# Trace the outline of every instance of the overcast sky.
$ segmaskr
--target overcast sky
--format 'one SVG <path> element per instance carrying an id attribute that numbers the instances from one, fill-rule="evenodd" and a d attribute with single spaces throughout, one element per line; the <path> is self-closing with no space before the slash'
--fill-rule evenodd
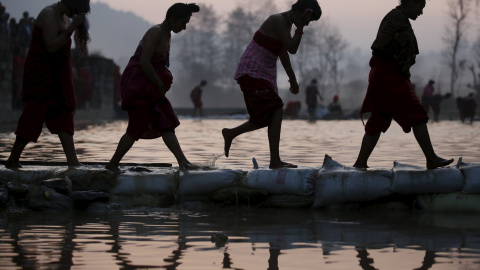
<path id="1" fill-rule="evenodd" d="M 349 43 L 351 48 L 360 48 L 364 50 L 368 50 L 375 37 L 380 22 L 384 15 L 393 8 L 399 4 L 399 0 L 318 0 L 321 6 L 325 17 L 338 27 L 344 37 Z M 421 51 L 425 53 L 432 51 L 440 51 L 442 48 L 442 36 L 445 25 L 447 5 L 447 0 L 428 0 L 427 5 L 422 16 L 412 23 L 418 39 Z M 140 16 L 153 23 L 158 23 L 162 21 L 168 8 L 179 0 L 90 0 L 93 2 L 101 2 L 109 4 L 112 8 L 120 10 L 132 12 Z M 248 9 L 256 2 L 252 0 L 190 0 L 199 4 L 204 4 L 213 5 L 216 10 L 221 14 L 226 14 L 240 3 L 243 3 L 244 7 Z M 277 4 L 281 11 L 288 10 L 291 5 L 296 0 L 270 0 Z"/>

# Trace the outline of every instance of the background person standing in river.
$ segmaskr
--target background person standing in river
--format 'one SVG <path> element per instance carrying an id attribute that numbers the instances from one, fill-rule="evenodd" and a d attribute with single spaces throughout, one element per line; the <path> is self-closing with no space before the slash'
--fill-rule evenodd
<path id="1" fill-rule="evenodd" d="M 323 98 L 320 94 L 317 85 L 317 81 L 316 79 L 312 79 L 312 80 L 306 89 L 306 101 L 309 117 L 309 121 L 315 121 L 317 117 L 316 113 L 317 111 L 318 101 L 317 96 L 323 102 Z"/>
<path id="2" fill-rule="evenodd" d="M 401 0 L 401 4 L 387 14 L 382 21 L 376 38 L 372 46 L 373 55 L 370 61 L 370 67 L 369 84 L 365 99 L 360 114 L 372 112 L 365 126 L 365 133 L 357 160 L 353 166 L 357 168 L 368 168 L 367 162 L 379 139 L 381 132 L 387 132 L 393 118 L 401 126 L 404 132 L 408 133 L 413 129 L 414 135 L 426 158 L 426 167 L 430 169 L 445 166 L 453 162 L 453 159 L 446 160 L 436 155 L 432 145 L 426 124 L 429 118 L 426 111 L 420 102 L 412 87 L 410 79 L 410 67 L 415 64 L 416 56 L 419 52 L 416 38 L 409 20 L 415 20 L 421 15 L 426 4 L 426 0 Z"/>
<path id="3" fill-rule="evenodd" d="M 203 108 L 202 95 L 203 91 L 203 87 L 207 85 L 207 81 L 203 80 L 202 80 L 199 85 L 198 85 L 191 91 L 190 96 L 191 99 L 194 105 L 194 109 L 192 115 L 192 117 L 195 117 L 197 113 L 197 109 L 199 112 L 199 116 L 202 117 L 203 115 L 202 106 Z"/>
<path id="4" fill-rule="evenodd" d="M 318 20 L 321 15 L 321 9 L 316 0 L 298 0 L 289 11 L 269 16 L 256 33 L 240 59 L 235 77 L 243 93 L 250 120 L 232 129 L 225 128 L 221 131 L 224 138 L 224 144 L 225 155 L 229 157 L 229 152 L 233 139 L 244 133 L 253 131 L 268 126 L 268 135 L 270 150 L 270 169 L 286 167 L 294 168 L 298 166 L 281 161 L 279 153 L 279 147 L 281 127 L 283 116 L 283 103 L 278 94 L 276 79 L 277 70 L 276 63 L 279 58 L 289 78 L 290 84 L 290 91 L 294 94 L 299 93 L 299 87 L 289 59 L 289 53 L 296 54 L 303 34 L 303 28 L 308 25 L 310 21 Z M 290 33 L 293 23 L 297 28 L 292 38 Z"/>
<path id="5" fill-rule="evenodd" d="M 76 101 L 73 80 L 70 50 L 71 46 L 71 36 L 75 31 L 75 40 L 77 47 L 85 53 L 89 36 L 85 25 L 86 15 L 90 10 L 89 0 L 62 0 L 57 3 L 48 6 L 42 9 L 37 18 L 34 25 L 29 50 L 25 61 L 23 82 L 22 97 L 25 106 L 18 122 L 16 133 L 17 136 L 10 155 L 6 163 L 6 168 L 20 168 L 19 159 L 24 149 L 29 142 L 36 142 L 41 133 L 44 122 L 52 134 L 58 134 L 66 157 L 68 166 L 79 166 L 73 139 L 74 131 L 74 122 L 73 117 L 76 107 Z M 74 19 L 66 28 L 64 16 Z"/>
<path id="6" fill-rule="evenodd" d="M 121 160 L 138 139 L 151 139 L 162 137 L 164 142 L 175 157 L 180 167 L 184 169 L 193 167 L 184 154 L 175 134 L 175 129 L 180 123 L 169 101 L 165 95 L 173 82 L 173 77 L 168 68 L 171 37 L 171 32 L 178 33 L 185 30 L 193 13 L 200 10 L 198 5 L 190 4 L 176 3 L 168 9 L 165 20 L 161 24 L 153 26 L 146 32 L 124 71 L 121 80 L 122 102 L 122 109 L 128 111 L 129 120 L 127 130 L 120 140 L 115 153 L 105 168 L 113 171 L 117 170 Z"/>
<path id="7" fill-rule="evenodd" d="M 429 110 L 432 105 L 432 101 L 434 94 L 435 90 L 434 86 L 435 82 L 433 80 L 429 80 L 428 84 L 424 87 L 421 99 L 421 102 L 427 112 L 428 115 L 429 111 Z"/>

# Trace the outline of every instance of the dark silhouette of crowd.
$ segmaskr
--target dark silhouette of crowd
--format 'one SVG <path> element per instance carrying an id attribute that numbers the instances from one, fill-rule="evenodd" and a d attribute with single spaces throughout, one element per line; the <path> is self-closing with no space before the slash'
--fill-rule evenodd
<path id="1" fill-rule="evenodd" d="M 0 34 L 10 36 L 11 40 L 12 60 L 12 109 L 19 110 L 23 108 L 23 104 L 21 96 L 23 85 L 23 73 L 25 62 L 30 44 L 35 23 L 35 18 L 31 17 L 27 11 L 23 12 L 22 17 L 18 20 L 15 18 L 10 18 L 10 14 L 6 12 L 6 8 L 0 1 Z M 91 69 L 88 62 L 85 57 L 80 57 L 80 54 L 75 47 L 72 51 L 74 81 L 77 94 L 78 109 L 88 108 L 92 94 L 93 80 Z M 85 26 L 89 27 L 88 20 Z"/>
<path id="2" fill-rule="evenodd" d="M 457 97 L 456 101 L 457 103 L 457 107 L 459 111 L 461 121 L 464 123 L 466 119 L 470 118 L 470 125 L 474 120 L 477 107 L 477 104 L 474 98 L 474 93 L 470 93 L 467 97 Z"/>
<path id="3" fill-rule="evenodd" d="M 21 109 L 22 107 L 21 96 L 23 72 L 25 61 L 31 39 L 33 27 L 35 22 L 34 18 L 29 16 L 27 11 L 23 12 L 22 16 L 17 23 L 17 19 L 13 17 L 6 11 L 6 7 L 0 3 L 0 34 L 11 36 L 12 64 L 12 92 L 13 96 L 12 101 L 12 105 L 14 109 Z"/>

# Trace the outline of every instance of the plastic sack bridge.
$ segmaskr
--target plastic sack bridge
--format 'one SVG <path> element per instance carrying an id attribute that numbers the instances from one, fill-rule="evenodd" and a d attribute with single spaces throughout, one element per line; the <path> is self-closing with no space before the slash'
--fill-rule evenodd
<path id="1" fill-rule="evenodd" d="M 262 207 L 300 207 L 307 208 L 380 206 L 389 209 L 411 209 L 416 208 L 433 211 L 480 212 L 480 164 L 465 163 L 460 159 L 456 165 L 433 170 L 394 162 L 393 168 L 360 170 L 342 165 L 326 155 L 322 168 L 302 167 L 295 169 L 253 169 L 248 171 L 223 169 L 215 170 L 199 170 L 181 171 L 177 168 L 167 167 L 129 167 L 127 163 L 122 165 L 123 173 L 113 173 L 98 165 L 92 165 L 69 169 L 64 166 L 26 166 L 18 170 L 9 170 L 0 164 L 0 207 L 23 207 L 39 210 L 65 210 L 77 208 L 110 209 L 114 204 L 116 208 L 149 207 L 168 207 L 191 203 L 234 205 L 246 205 Z"/>

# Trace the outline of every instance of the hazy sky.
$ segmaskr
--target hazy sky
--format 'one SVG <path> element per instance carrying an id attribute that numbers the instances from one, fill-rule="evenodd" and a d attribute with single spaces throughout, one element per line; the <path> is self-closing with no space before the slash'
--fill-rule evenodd
<path id="1" fill-rule="evenodd" d="M 380 22 L 384 15 L 398 4 L 399 0 L 318 0 L 321 6 L 325 17 L 338 27 L 344 37 L 349 43 L 351 48 L 360 48 L 364 50 L 368 50 L 375 37 Z M 447 6 L 446 4 L 447 0 L 428 0 L 427 5 L 422 16 L 412 23 L 419 42 L 421 52 L 438 51 L 442 49 L 442 35 L 444 30 L 445 24 Z M 169 6 L 180 1 L 175 0 L 93 0 L 91 2 L 101 2 L 109 4 L 112 8 L 124 11 L 130 11 L 140 16 L 153 23 L 158 23 L 162 21 Z M 255 0 L 190 0 L 199 4 L 204 4 L 213 5 L 217 12 L 226 14 L 240 3 L 242 3 L 246 9 L 255 4 Z M 277 4 L 281 11 L 288 10 L 291 5 L 296 0 L 270 0 Z"/>

